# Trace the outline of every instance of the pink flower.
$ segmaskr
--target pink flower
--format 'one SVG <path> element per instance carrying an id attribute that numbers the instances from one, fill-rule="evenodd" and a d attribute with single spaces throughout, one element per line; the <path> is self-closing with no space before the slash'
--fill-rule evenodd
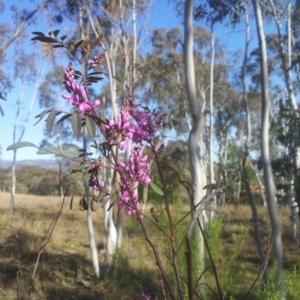
<path id="1" fill-rule="evenodd" d="M 67 100 L 68 100 L 71 105 L 79 106 L 80 104 L 79 96 L 77 95 L 62 95 L 63 98 Z"/>
<path id="2" fill-rule="evenodd" d="M 120 185 L 121 195 L 119 205 L 118 204 L 119 209 L 125 207 L 127 215 L 134 213 L 134 208 L 138 209 L 140 205 L 138 201 L 138 195 L 137 190 L 138 184 L 146 184 L 152 182 L 149 176 L 150 166 L 147 162 L 147 155 L 143 156 L 141 148 L 137 147 L 133 147 L 131 154 L 128 164 L 121 162 L 118 163 L 119 167 L 123 169 L 125 177 L 120 180 Z"/>
<path id="3" fill-rule="evenodd" d="M 143 290 L 141 294 L 141 299 L 144 300 L 151 300 L 151 296 L 147 296 L 144 292 Z"/>
<path id="4" fill-rule="evenodd" d="M 100 105 L 100 100 L 95 100 L 95 102 L 93 103 L 89 101 L 85 101 L 79 104 L 79 109 L 84 113 L 91 111 L 95 108 Z"/>

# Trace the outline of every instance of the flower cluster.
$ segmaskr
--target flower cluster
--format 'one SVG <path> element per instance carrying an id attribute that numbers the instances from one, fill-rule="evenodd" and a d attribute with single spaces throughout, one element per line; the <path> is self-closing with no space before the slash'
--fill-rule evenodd
<path id="1" fill-rule="evenodd" d="M 116 141 L 115 140 L 119 137 L 117 136 L 121 136 L 121 141 L 119 146 L 120 150 L 127 149 L 127 145 L 128 141 L 132 139 L 135 131 L 135 128 L 133 124 L 131 124 L 131 112 L 133 108 L 134 101 L 133 98 L 128 97 L 124 102 L 122 106 L 121 110 L 118 116 L 117 117 L 117 121 L 110 120 L 105 126 L 106 130 L 107 141 L 108 143 L 109 144 Z"/>
<path id="2" fill-rule="evenodd" d="M 88 100 L 87 94 L 84 88 L 76 82 L 74 74 L 74 68 L 71 62 L 68 66 L 65 70 L 64 75 L 64 84 L 66 88 L 66 90 L 72 95 L 62 95 L 63 98 L 68 100 L 69 101 L 71 105 L 77 106 L 80 110 L 82 112 L 86 113 L 93 110 L 95 108 L 100 105 L 100 100 L 95 100 L 94 104 Z"/>
<path id="3" fill-rule="evenodd" d="M 95 57 L 91 60 L 88 60 L 87 63 L 89 69 L 91 69 L 95 68 L 102 62 L 103 58 L 105 55 L 105 53 L 102 53 L 97 56 L 93 56 Z"/>
<path id="4" fill-rule="evenodd" d="M 123 162 L 119 162 L 119 165 L 122 169 L 124 173 L 124 178 L 120 180 L 120 185 L 121 195 L 119 205 L 118 204 L 119 209 L 125 206 L 127 215 L 131 215 L 134 211 L 134 208 L 139 208 L 138 196 L 137 189 L 138 184 L 147 184 L 151 182 L 151 180 L 149 176 L 150 166 L 147 162 L 147 155 L 143 156 L 142 149 L 139 147 L 134 147 L 132 150 L 128 165 Z"/>
<path id="5" fill-rule="evenodd" d="M 129 140 L 131 140 L 136 143 L 142 144 L 144 141 L 150 143 L 155 136 L 158 128 L 163 122 L 165 116 L 158 114 L 155 110 L 151 112 L 146 109 L 134 109 L 134 98 L 128 97 L 124 102 L 121 110 L 117 118 L 117 121 L 110 120 L 106 126 L 106 132 L 108 137 L 109 135 L 108 143 L 115 142 L 119 135 L 121 137 L 121 141 L 119 146 L 120 150 L 127 149 L 127 145 Z M 133 118 L 136 122 L 136 124 L 131 123 Z"/>
<path id="6" fill-rule="evenodd" d="M 158 127 L 161 126 L 164 120 L 165 116 L 163 115 L 158 114 L 156 110 L 151 111 L 144 109 L 142 110 L 140 109 L 138 110 L 133 111 L 133 117 L 137 123 L 139 129 L 139 133 L 135 138 L 136 142 L 140 142 L 143 140 L 147 142 L 150 142 L 153 137 L 154 139 Z"/>

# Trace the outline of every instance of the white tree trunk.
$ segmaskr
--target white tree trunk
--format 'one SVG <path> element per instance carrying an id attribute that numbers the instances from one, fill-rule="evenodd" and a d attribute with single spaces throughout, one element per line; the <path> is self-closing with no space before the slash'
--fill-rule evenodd
<path id="1" fill-rule="evenodd" d="M 193 197 L 191 205 L 192 209 L 196 205 L 200 203 L 204 196 L 204 192 L 203 188 L 205 184 L 205 178 L 206 180 L 204 165 L 199 154 L 199 144 L 201 137 L 203 128 L 205 123 L 204 116 L 201 110 L 199 99 L 197 100 L 195 80 L 194 58 L 193 47 L 194 49 L 193 30 L 193 10 L 194 0 L 186 0 L 185 4 L 184 27 L 184 60 L 186 84 L 186 88 L 189 106 L 192 122 L 192 128 L 189 135 L 188 144 L 189 159 L 191 176 L 192 192 Z M 197 269 L 199 276 L 204 269 L 204 248 L 203 237 L 199 229 L 197 232 L 197 237 L 199 242 L 198 246 L 200 266 Z M 198 205 L 197 210 L 202 210 L 204 209 L 203 205 Z M 200 215 L 200 223 L 202 223 L 202 218 Z"/>
<path id="2" fill-rule="evenodd" d="M 87 229 L 88 233 L 89 243 L 91 256 L 95 274 L 98 277 L 100 277 L 100 269 L 98 257 L 98 253 L 96 244 L 95 239 L 94 230 L 92 218 L 92 212 L 90 207 L 92 198 L 90 193 L 90 189 L 88 183 L 88 179 L 84 180 L 85 191 L 85 195 L 88 206 L 86 218 Z M 86 154 L 87 152 L 87 143 L 86 134 L 85 132 L 83 139 L 83 148 L 85 152 Z"/>
<path id="3" fill-rule="evenodd" d="M 85 182 L 85 189 L 86 199 L 88 206 L 87 214 L 86 217 L 86 221 L 88 234 L 90 250 L 93 265 L 95 274 L 98 277 L 100 277 L 100 268 L 99 264 L 97 246 L 95 240 L 94 230 L 92 218 L 92 212 L 90 206 L 92 198 L 91 197 L 88 184 L 89 183 Z"/>
<path id="4" fill-rule="evenodd" d="M 108 69 L 108 73 L 109 81 L 112 110 L 112 115 L 114 120 L 116 120 L 118 113 L 116 94 L 116 74 L 115 70 L 117 47 L 117 43 L 121 41 L 115 40 L 109 44 L 106 40 L 104 36 L 101 42 L 102 48 L 106 50 L 105 52 L 105 56 Z M 110 261 L 110 258 L 114 255 L 117 245 L 117 231 L 114 223 L 113 216 L 113 206 L 109 211 L 108 209 L 114 199 L 109 199 L 111 200 L 106 202 L 103 208 L 104 220 L 104 225 L 106 232 L 107 236 L 106 249 L 106 261 L 107 265 Z M 88 17 L 94 33 L 97 38 L 99 37 L 102 30 L 100 25 L 97 20 L 93 20 L 91 15 L 88 10 Z M 112 192 L 113 184 L 112 182 L 113 178 L 112 173 L 108 175 L 105 181 L 105 185 L 108 190 Z M 108 169 L 106 172 L 110 172 Z"/>
<path id="5" fill-rule="evenodd" d="M 268 75 L 267 54 L 265 36 L 263 26 L 263 22 L 259 0 L 253 0 L 259 42 L 261 66 L 261 74 L 262 80 L 261 84 L 262 100 L 262 124 L 261 137 L 262 161 L 265 183 L 266 197 L 272 233 L 271 235 L 273 255 L 276 262 L 277 273 L 276 280 L 276 286 L 278 283 L 278 287 L 280 294 L 280 299 L 282 300 L 286 299 L 283 274 L 283 262 L 282 245 L 280 225 L 278 215 L 277 207 L 275 199 L 273 175 L 272 174 L 269 151 L 269 119 L 270 107 Z"/>
<path id="6" fill-rule="evenodd" d="M 214 92 L 214 70 L 215 48 L 215 44 L 214 37 L 213 26 L 211 26 L 211 53 L 210 74 L 210 121 L 209 142 L 209 155 L 210 177 L 210 184 L 215 184 L 214 173 L 213 151 L 214 148 L 213 145 L 214 128 L 213 119 L 214 104 L 213 102 Z M 209 218 L 211 219 L 214 217 L 216 208 L 216 197 L 213 197 L 213 198 L 210 202 Z"/>
<path id="7" fill-rule="evenodd" d="M 85 195 L 88 206 L 86 218 L 87 229 L 88 233 L 89 243 L 91 256 L 95 274 L 98 277 L 100 277 L 100 268 L 97 248 L 95 240 L 94 230 L 92 218 L 91 203 L 92 199 L 88 182 L 88 180 L 84 178 Z M 83 12 L 84 8 L 82 4 L 79 9 L 79 24 L 82 41 L 83 40 L 85 39 L 85 29 L 83 25 Z M 83 147 L 84 153 L 88 153 L 87 138 L 87 132 L 85 127 L 85 129 L 83 139 Z"/>

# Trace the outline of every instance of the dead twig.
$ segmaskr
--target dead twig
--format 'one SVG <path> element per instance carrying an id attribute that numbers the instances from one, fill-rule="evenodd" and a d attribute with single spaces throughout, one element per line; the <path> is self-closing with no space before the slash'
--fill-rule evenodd
<path id="1" fill-rule="evenodd" d="M 267 252 L 263 264 L 261 264 L 259 268 L 258 273 L 254 281 L 250 287 L 244 298 L 244 300 L 246 300 L 250 293 L 254 287 L 258 280 L 262 273 L 263 275 L 267 267 L 269 260 L 269 259 L 271 255 L 273 241 L 273 237 L 271 240 L 269 237 L 269 243 Z"/>
<path id="2" fill-rule="evenodd" d="M 60 209 L 57 214 L 55 218 L 53 223 L 51 224 L 49 232 L 48 237 L 45 238 L 45 241 L 43 245 L 42 245 L 38 254 L 34 269 L 32 274 L 31 279 L 29 290 L 29 298 L 31 294 L 33 289 L 34 279 L 35 275 L 39 262 L 41 254 L 43 253 L 46 247 L 50 241 L 52 237 L 53 233 L 64 206 L 65 200 L 65 196 L 64 196 L 62 201 Z M 67 192 L 63 194 L 65 195 Z"/>
<path id="3" fill-rule="evenodd" d="M 13 234 L 6 239 L 0 246 L 0 249 L 4 247 L 9 241 L 11 238 L 15 236 L 16 237 L 18 237 L 16 232 L 15 234 Z"/>

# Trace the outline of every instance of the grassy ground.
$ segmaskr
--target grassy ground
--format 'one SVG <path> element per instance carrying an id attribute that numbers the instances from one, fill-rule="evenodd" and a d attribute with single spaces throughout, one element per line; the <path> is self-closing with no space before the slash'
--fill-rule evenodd
<path id="1" fill-rule="evenodd" d="M 125 218 L 124 233 L 122 251 L 119 256 L 117 269 L 112 272 L 104 279 L 99 280 L 94 277 L 90 257 L 87 232 L 85 222 L 85 212 L 79 211 L 77 203 L 79 199 L 74 200 L 73 210 L 69 209 L 68 198 L 66 203 L 59 219 L 52 238 L 41 258 L 38 266 L 30 299 L 140 299 L 141 290 L 155 299 L 164 299 L 159 274 L 149 247 L 140 233 L 139 227 L 133 218 Z M 15 216 L 11 217 L 8 210 L 9 206 L 9 194 L 0 193 L 0 246 L 6 243 L 0 250 L 0 299 L 28 299 L 31 277 L 36 261 L 39 250 L 60 207 L 60 199 L 56 197 L 40 197 L 28 195 L 17 195 Z M 259 267 L 259 260 L 252 235 L 251 213 L 248 206 L 226 206 L 218 210 L 218 217 L 207 231 L 207 237 L 219 271 L 221 287 L 227 299 L 243 299 L 257 275 Z M 284 252 L 284 266 L 287 272 L 286 279 L 289 299 L 300 299 L 300 286 L 295 286 L 295 282 L 299 277 L 299 246 L 294 243 L 290 234 L 289 213 L 288 209 L 279 209 L 282 225 Z M 94 225 L 99 253 L 100 264 L 104 264 L 104 257 L 103 250 L 105 242 L 105 235 L 102 223 L 102 211 L 100 207 L 93 215 Z M 267 250 L 269 243 L 269 232 L 270 228 L 265 207 L 258 207 L 264 245 Z M 156 242 L 162 253 L 169 251 L 164 246 L 165 242 L 163 237 L 156 235 Z M 257 292 L 260 286 L 259 279 L 248 299 L 259 299 Z M 174 210 L 175 220 L 188 207 L 176 206 Z M 205 276 L 206 283 L 214 287 L 214 280 L 209 270 Z M 156 209 L 160 211 L 160 223 L 164 223 L 164 211 L 161 207 Z M 277 299 L 272 296 L 265 296 L 265 299 Z M 155 231 L 150 225 L 150 233 Z M 209 265 L 208 258 L 205 265 Z"/>

